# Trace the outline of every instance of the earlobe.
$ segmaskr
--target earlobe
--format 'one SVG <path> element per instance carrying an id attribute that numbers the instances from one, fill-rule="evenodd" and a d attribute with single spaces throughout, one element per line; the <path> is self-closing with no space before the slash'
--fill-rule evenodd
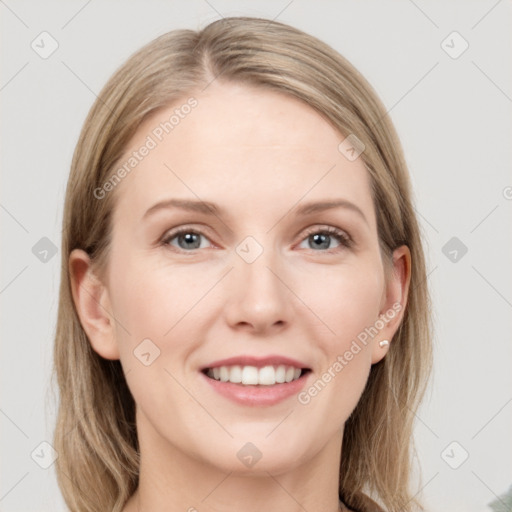
<path id="1" fill-rule="evenodd" d="M 115 335 L 115 325 L 110 308 L 108 290 L 93 271 L 89 255 L 84 250 L 76 249 L 71 252 L 69 259 L 69 269 L 71 289 L 75 306 L 81 323 L 94 351 L 104 358 L 114 360 L 119 359 L 120 355 Z"/>
<path id="2" fill-rule="evenodd" d="M 397 331 L 402 321 L 407 303 L 411 273 L 411 257 L 409 248 L 404 245 L 396 249 L 393 253 L 392 261 L 393 267 L 387 281 L 386 289 L 383 298 L 382 305 L 379 317 L 382 327 L 374 340 L 372 351 L 372 364 L 379 362 L 387 353 L 392 342 L 393 337 Z"/>

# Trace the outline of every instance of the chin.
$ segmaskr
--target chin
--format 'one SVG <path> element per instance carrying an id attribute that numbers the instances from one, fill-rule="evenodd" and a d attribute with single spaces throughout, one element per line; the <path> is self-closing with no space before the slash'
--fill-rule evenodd
<path id="1" fill-rule="evenodd" d="M 213 454 L 209 449 L 208 454 L 204 453 L 203 458 L 223 472 L 241 475 L 255 475 L 260 473 L 268 476 L 268 474 L 277 475 L 287 472 L 305 463 L 320 450 L 322 446 L 310 447 L 305 446 L 304 439 L 291 440 L 289 436 L 277 436 L 272 440 L 273 434 L 267 435 L 271 429 L 267 428 L 264 435 L 257 435 L 237 436 L 226 444 L 211 442 L 218 447 Z M 287 437 L 289 442 L 284 441 Z"/>

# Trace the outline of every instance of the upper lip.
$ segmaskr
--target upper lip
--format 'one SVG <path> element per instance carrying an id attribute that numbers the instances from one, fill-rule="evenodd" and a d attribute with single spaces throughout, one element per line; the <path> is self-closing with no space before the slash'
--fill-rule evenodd
<path id="1" fill-rule="evenodd" d="M 236 365 L 243 366 L 252 366 L 260 368 L 267 366 L 276 366 L 280 365 L 291 366 L 301 369 L 309 369 L 305 364 L 295 359 L 284 356 L 276 355 L 272 355 L 261 357 L 257 357 L 246 355 L 242 355 L 214 361 L 202 367 L 201 371 L 212 368 L 224 366 L 232 366 Z"/>

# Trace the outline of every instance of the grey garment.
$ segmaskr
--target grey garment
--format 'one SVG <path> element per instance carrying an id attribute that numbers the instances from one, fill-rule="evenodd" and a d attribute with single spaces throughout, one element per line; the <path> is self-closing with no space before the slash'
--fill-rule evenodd
<path id="1" fill-rule="evenodd" d="M 366 495 L 362 493 L 358 493 L 352 502 L 353 504 L 350 506 L 345 503 L 340 496 L 340 507 L 343 512 L 386 512 L 380 505 Z"/>

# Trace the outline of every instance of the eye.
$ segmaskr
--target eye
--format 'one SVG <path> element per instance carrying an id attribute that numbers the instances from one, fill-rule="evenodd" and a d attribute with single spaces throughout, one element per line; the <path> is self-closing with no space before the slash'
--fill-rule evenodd
<path id="1" fill-rule="evenodd" d="M 171 246 L 186 252 L 193 250 L 204 248 L 205 246 L 201 244 L 201 237 L 208 240 L 203 234 L 193 229 L 185 227 L 182 227 L 167 234 L 162 240 L 162 244 Z M 176 239 L 176 244 L 172 242 Z"/>
<path id="2" fill-rule="evenodd" d="M 308 248 L 312 248 L 316 251 L 320 250 L 322 252 L 334 252 L 341 248 L 350 248 L 353 244 L 351 237 L 346 233 L 338 228 L 330 227 L 320 228 L 314 228 L 306 232 L 306 237 L 302 243 L 306 242 L 311 244 Z M 334 247 L 334 251 L 332 247 L 330 247 L 333 239 L 338 243 L 338 246 Z"/>
<path id="3" fill-rule="evenodd" d="M 302 241 L 311 244 L 305 249 L 312 249 L 316 251 L 332 253 L 343 248 L 350 248 L 354 244 L 351 238 L 346 232 L 334 227 L 325 227 L 323 228 L 315 228 L 309 229 L 306 233 L 306 238 Z M 209 239 L 201 232 L 191 228 L 183 226 L 165 235 L 161 242 L 164 245 L 173 247 L 180 251 L 189 252 L 208 247 L 208 243 L 202 245 L 202 239 L 209 242 Z M 338 245 L 333 248 L 332 245 L 333 239 Z"/>

